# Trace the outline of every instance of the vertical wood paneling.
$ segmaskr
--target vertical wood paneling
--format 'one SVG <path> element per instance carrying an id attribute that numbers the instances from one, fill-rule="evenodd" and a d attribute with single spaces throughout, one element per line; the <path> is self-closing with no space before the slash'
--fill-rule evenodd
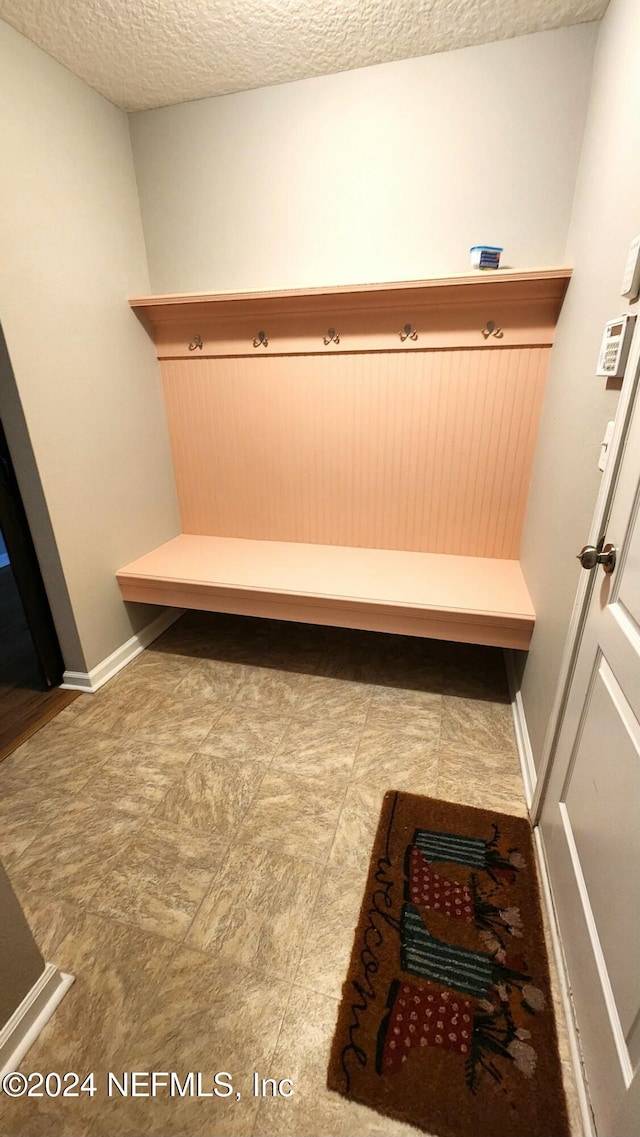
<path id="1" fill-rule="evenodd" d="M 161 363 L 183 530 L 189 533 L 517 559 L 549 352 L 546 347 L 467 350 L 174 360 Z"/>

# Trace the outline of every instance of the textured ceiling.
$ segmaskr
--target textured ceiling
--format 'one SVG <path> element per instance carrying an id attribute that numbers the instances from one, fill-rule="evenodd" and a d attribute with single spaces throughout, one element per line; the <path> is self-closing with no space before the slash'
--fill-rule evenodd
<path id="1" fill-rule="evenodd" d="M 120 107 L 128 111 L 155 107 L 458 48 L 601 18 L 609 0 L 0 0 L 0 17 Z"/>

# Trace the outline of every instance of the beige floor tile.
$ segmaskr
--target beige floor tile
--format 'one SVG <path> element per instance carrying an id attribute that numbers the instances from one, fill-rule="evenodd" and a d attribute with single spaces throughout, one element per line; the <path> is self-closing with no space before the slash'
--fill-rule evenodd
<path id="1" fill-rule="evenodd" d="M 424 1132 L 404 1123 L 396 1121 L 354 1102 L 349 1102 L 343 1118 L 341 1131 L 337 1137 L 424 1137 Z"/>
<path id="2" fill-rule="evenodd" d="M 523 791 L 519 760 L 516 753 L 510 751 L 492 752 L 474 746 L 472 741 L 466 752 L 461 749 L 451 748 L 444 743 L 440 748 L 440 774 L 444 777 L 452 777 L 471 786 L 476 785 L 484 786 L 489 785 L 499 789 L 503 788 L 514 789 L 522 795 Z"/>
<path id="3" fill-rule="evenodd" d="M 26 1069 L 167 1070 L 233 1073 L 233 1099 L 107 1099 L 103 1090 L 91 1101 L 11 1102 L 0 1123 L 4 1137 L 230 1137 L 304 1134 L 308 1137 L 404 1137 L 416 1132 L 325 1090 L 328 1053 L 384 793 L 391 786 L 526 816 L 501 652 L 478 647 L 196 612 L 186 615 L 95 696 L 83 696 L 0 766 L 0 851 L 44 955 L 79 978 L 28 1057 Z M 254 1070 L 262 1077 L 294 1078 L 294 1098 L 260 1102 L 251 1092 Z M 571 1082 L 565 1029 L 559 1024 L 561 1056 Z"/>
<path id="4" fill-rule="evenodd" d="M 325 863 L 331 847 L 344 795 L 345 783 L 336 781 L 333 777 L 303 776 L 269 768 L 237 834 L 238 840 L 258 843 L 285 853 Z"/>
<path id="5" fill-rule="evenodd" d="M 289 721 L 287 716 L 280 716 L 263 711 L 259 712 L 247 707 L 236 705 L 225 710 L 216 721 L 213 728 L 200 745 L 199 751 L 214 756 L 236 761 L 252 760 L 269 763 L 281 741 Z"/>
<path id="6" fill-rule="evenodd" d="M 259 1103 L 247 1089 L 241 1095 L 241 1100 L 236 1101 L 235 1090 L 228 1100 L 211 1097 L 180 1097 L 177 1092 L 171 1097 L 161 1089 L 153 1100 L 142 1098 L 111 1099 L 100 1103 L 100 1112 L 88 1119 L 89 1128 L 84 1131 L 83 1137 L 250 1137 Z M 248 1070 L 243 1077 L 236 1077 L 231 1088 L 238 1084 L 250 1087 L 252 1072 Z M 214 1083 L 207 1071 L 201 1087 L 210 1094 Z M 74 1132 L 62 1137 L 78 1137 L 78 1133 Z M 45 1137 L 51 1137 L 52 1129 Z"/>
<path id="7" fill-rule="evenodd" d="M 49 790 L 69 794 L 83 788 L 108 757 L 109 753 L 108 743 L 80 720 L 60 723 L 57 718 L 49 723 L 13 752 L 0 766 L 0 794 L 4 797 L 24 787 L 36 787 L 40 790 Z"/>
<path id="8" fill-rule="evenodd" d="M 423 690 L 391 686 L 375 686 L 372 690 L 372 695 L 369 722 L 373 716 L 381 719 L 386 715 L 390 715 L 394 718 L 411 721 L 425 717 L 429 719 L 440 715 L 442 708 L 442 695 L 439 691 Z"/>
<path id="9" fill-rule="evenodd" d="M 228 846 L 228 839 L 212 834 L 202 834 L 175 827 L 163 820 L 153 819 L 122 851 L 87 904 L 88 909 L 135 925 L 148 932 L 179 940 L 186 934 L 205 894 L 224 859 Z"/>
<path id="10" fill-rule="evenodd" d="M 258 792 L 266 767 L 263 763 L 248 760 L 242 763 L 198 753 L 191 759 L 156 810 L 155 817 L 184 828 L 225 835 L 234 835 L 255 796 Z"/>
<path id="11" fill-rule="evenodd" d="M 504 790 L 497 789 L 490 786 L 483 787 L 477 783 L 473 784 L 457 778 L 453 778 L 442 775 L 438 779 L 437 797 L 445 800 L 524 817 L 528 816 L 528 812 L 523 791 L 517 792 L 508 787 Z"/>
<path id="12" fill-rule="evenodd" d="M 327 720 L 312 720 L 292 719 L 282 741 L 273 758 L 272 768 L 299 774 L 329 776 L 346 779 L 353 766 L 361 735 L 361 727 L 349 721 Z"/>
<path id="13" fill-rule="evenodd" d="M 212 659 L 197 661 L 180 681 L 176 690 L 178 695 L 185 695 L 191 697 L 202 697 L 214 702 L 227 703 L 236 694 L 245 676 L 247 669 L 241 664 Z"/>
<path id="14" fill-rule="evenodd" d="M 64 805 L 65 800 L 62 794 L 47 791 L 36 786 L 23 788 L 21 783 L 13 782 L 12 792 L 7 794 L 0 767 L 0 839 L 0 856 L 8 869 L 30 845 L 38 834 L 48 827 L 55 819 L 57 807 Z"/>
<path id="15" fill-rule="evenodd" d="M 388 688 L 395 688 L 433 694 L 442 693 L 443 671 L 441 645 L 429 641 L 389 636 L 386 639 L 386 647 L 378 652 L 378 663 L 373 681 Z"/>
<path id="16" fill-rule="evenodd" d="M 348 722 L 358 726 L 363 726 L 371 703 L 372 687 L 365 683 L 359 683 L 316 675 L 306 677 L 300 696 L 293 709 L 294 717 L 328 721 L 343 724 Z"/>
<path id="17" fill-rule="evenodd" d="M 304 679 L 300 674 L 264 666 L 248 668 L 243 682 L 234 698 L 234 703 L 239 706 L 261 710 L 270 710 L 279 715 L 291 713 L 303 688 Z"/>
<path id="18" fill-rule="evenodd" d="M 227 1134 L 231 1137 L 250 1132 L 258 1103 L 252 1092 L 252 1077 L 255 1070 L 269 1077 L 272 1056 L 286 1007 L 289 985 L 248 972 L 238 966 L 225 966 L 211 957 L 193 950 L 180 947 L 163 977 L 161 996 L 156 1009 L 140 1020 L 138 1033 L 128 1050 L 133 1069 L 212 1073 L 219 1071 L 229 1072 L 233 1079 L 234 1097 L 206 1100 L 202 1103 L 166 1102 L 164 1111 L 154 1114 L 152 1132 L 159 1134 Z M 149 1102 L 143 1103 L 148 1109 L 136 1111 L 143 1125 L 129 1131 L 136 1134 L 148 1133 L 149 1119 Z M 238 1102 L 234 1095 L 238 1092 L 242 1095 Z"/>
<path id="19" fill-rule="evenodd" d="M 127 683 L 126 687 L 119 685 L 112 687 L 110 683 L 104 689 L 93 696 L 91 705 L 81 703 L 82 711 L 76 718 L 76 726 L 94 733 L 94 738 L 103 735 L 124 738 L 132 736 L 148 703 L 157 698 L 159 693 L 147 684 L 141 685 Z M 166 692 L 168 698 L 172 693 Z M 112 680 L 115 685 L 118 680 Z"/>
<path id="20" fill-rule="evenodd" d="M 141 737 L 160 746 L 175 747 L 182 752 L 193 753 L 212 727 L 226 704 L 202 697 L 180 696 L 176 692 L 170 693 L 145 688 L 121 701 L 114 701 L 97 709 L 95 714 L 83 716 L 82 722 L 100 733 L 116 737 Z"/>
<path id="21" fill-rule="evenodd" d="M 289 979 L 295 974 L 319 885 L 318 869 L 311 862 L 273 852 L 259 846 L 236 844 L 230 851 L 201 906 L 187 937 L 187 944 L 215 955 L 217 959 L 230 965 L 236 964 L 266 975 Z"/>
<path id="22" fill-rule="evenodd" d="M 26 849 L 11 865 L 11 880 L 19 894 L 32 890 L 63 899 L 81 902 L 93 893 L 122 847 L 143 824 L 143 819 L 113 808 L 107 809 L 100 803 L 77 795 L 69 799 L 61 799 L 57 802 L 54 821 L 40 831 Z"/>
<path id="23" fill-rule="evenodd" d="M 22 1072 L 39 1071 L 94 1073 L 97 1092 L 94 1097 L 25 1099 L 3 1104 L 2 1133 L 8 1137 L 46 1137 L 77 1137 L 94 1132 L 99 1118 L 107 1113 L 106 1070 L 130 1069 L 131 1041 L 141 1019 L 157 1005 L 162 991 L 162 978 L 176 945 L 111 921 L 84 914 L 79 925 L 63 940 L 56 963 L 75 975 L 75 981 L 21 1064 Z"/>
<path id="24" fill-rule="evenodd" d="M 229 700 L 221 701 L 204 696 L 185 696 L 176 692 L 168 696 L 156 695 L 146 703 L 135 724 L 134 730 L 137 735 L 144 734 L 160 746 L 181 745 L 190 746 L 195 750 L 210 731 Z"/>
<path id="25" fill-rule="evenodd" d="M 105 739 L 105 752 L 112 751 L 100 768 L 89 780 L 82 791 L 85 797 L 108 804 L 112 803 L 117 809 L 137 815 L 149 813 L 152 808 L 161 801 L 169 788 L 180 775 L 187 761 L 187 752 L 158 746 L 152 743 L 147 743 L 141 738 L 127 739 Z"/>
<path id="26" fill-rule="evenodd" d="M 339 998 L 346 977 L 359 913 L 366 883 L 366 873 L 352 868 L 343 869 L 327 866 L 324 872 L 295 979 L 296 984 L 334 998 Z"/>
<path id="27" fill-rule="evenodd" d="M 389 789 L 402 789 L 412 792 L 429 794 L 435 792 L 438 772 L 438 728 L 428 722 L 424 734 L 417 724 L 410 730 L 380 730 L 368 723 L 359 748 L 351 775 L 352 780 L 359 782 L 365 781 L 379 788 L 382 794 Z"/>
<path id="28" fill-rule="evenodd" d="M 503 649 L 467 644 L 445 643 L 443 690 L 445 694 L 461 697 L 485 699 L 500 702 L 509 702 L 509 695 Z"/>
<path id="29" fill-rule="evenodd" d="M 192 668 L 198 662 L 197 658 L 184 653 L 167 643 L 161 649 L 162 639 L 154 642 L 149 648 L 138 655 L 135 660 L 118 674 L 117 680 L 135 677 L 136 682 L 146 676 L 152 684 L 163 684 L 169 689 L 174 689 L 180 681 Z"/>
<path id="30" fill-rule="evenodd" d="M 84 910 L 73 902 L 56 900 L 44 894 L 38 894 L 31 887 L 19 895 L 21 905 L 37 944 L 45 960 L 54 964 L 64 970 L 62 944 L 67 936 L 77 934 L 84 925 Z"/>
<path id="31" fill-rule="evenodd" d="M 344 1116 L 351 1104 L 325 1087 L 329 1052 L 337 1018 L 338 1002 L 320 994 L 295 986 L 292 991 L 275 1052 L 270 1064 L 271 1076 L 275 1078 L 287 1078 L 293 1081 L 293 1093 L 290 1098 L 270 1097 L 261 1100 L 254 1132 L 258 1135 L 268 1134 L 272 1137 L 321 1137 L 340 1133 Z"/>
<path id="32" fill-rule="evenodd" d="M 443 700 L 441 739 L 442 745 L 450 750 L 457 749 L 467 753 L 472 749 L 494 753 L 517 754 L 511 707 L 507 704 L 479 699 L 445 696 Z"/>
<path id="33" fill-rule="evenodd" d="M 388 787 L 365 781 L 349 784 L 345 798 L 329 859 L 329 865 L 366 872 L 381 810 L 383 797 Z"/>
<path id="34" fill-rule="evenodd" d="M 151 694 L 163 693 L 168 695 L 175 692 L 180 683 L 190 672 L 197 663 L 191 659 L 174 654 L 155 652 L 153 648 L 144 651 L 100 689 L 95 696 L 90 697 L 97 703 L 124 702 L 129 698 L 143 696 L 147 691 Z"/>
<path id="35" fill-rule="evenodd" d="M 287 984 L 248 972 L 233 965 L 226 967 L 206 954 L 180 946 L 163 977 L 161 1001 L 139 1023 L 138 1033 L 131 1050 L 150 1065 L 143 1068 L 169 1069 L 228 1070 L 235 1076 L 235 1070 L 256 1063 L 265 1064 L 273 1052 L 285 1009 L 289 988 Z"/>
<path id="36" fill-rule="evenodd" d="M 409 745 L 413 743 L 422 745 L 430 749 L 433 742 L 440 740 L 442 711 L 439 703 L 428 712 L 417 715 L 394 714 L 390 710 L 387 714 L 381 709 L 375 712 L 371 708 L 362 735 L 362 740 L 364 744 L 374 747 L 382 735 L 392 733 Z"/>
<path id="37" fill-rule="evenodd" d="M 440 751 L 437 796 L 449 800 L 523 816 L 527 815 L 523 784 L 517 757 L 513 752 L 490 753 L 474 747 L 466 752 L 443 746 Z"/>
<path id="38" fill-rule="evenodd" d="M 139 930 L 84 912 L 81 925 L 64 942 L 60 950 L 61 966 L 75 974 L 75 983 L 29 1052 L 29 1065 L 32 1069 L 53 1070 L 90 1070 L 108 1062 L 123 1063 L 126 1070 L 131 1041 L 143 1016 L 153 1013 L 161 993 L 164 973 L 175 950 L 175 945 L 161 938 L 147 935 Z"/>
<path id="39" fill-rule="evenodd" d="M 32 1099 L 20 1098 L 3 1105 L 3 1113 L 1 1123 L 3 1137 L 79 1137 L 89 1133 L 89 1117 L 81 1115 L 94 1103 L 80 1103 L 71 1099 Z M 32 1067 L 23 1063 L 23 1073 L 31 1073 Z M 93 1105 L 94 1113 L 97 1106 Z"/>

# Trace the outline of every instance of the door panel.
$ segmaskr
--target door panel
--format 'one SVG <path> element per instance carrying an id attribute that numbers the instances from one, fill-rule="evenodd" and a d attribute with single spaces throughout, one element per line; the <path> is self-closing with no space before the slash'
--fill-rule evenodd
<path id="1" fill-rule="evenodd" d="M 602 1137 L 640 1137 L 640 1118 L 628 1104 L 637 1099 L 640 1046 L 640 529 L 640 406 L 636 398 L 616 485 L 605 540 L 615 545 L 618 553 L 614 574 L 604 575 L 599 567 L 593 570 L 596 575 L 542 805 L 540 828 L 548 866 L 596 1126 Z"/>
<path id="2" fill-rule="evenodd" d="M 566 809 L 566 823 L 571 827 L 622 1028 L 626 1036 L 635 1018 L 634 1008 L 640 1006 L 640 923 L 633 924 L 623 939 L 618 930 L 625 927 L 630 906 L 640 908 L 640 828 L 638 824 L 637 803 L 640 798 L 640 728 L 605 658 L 600 657 L 580 739 L 563 796 Z M 615 755 L 615 774 L 610 761 Z"/>

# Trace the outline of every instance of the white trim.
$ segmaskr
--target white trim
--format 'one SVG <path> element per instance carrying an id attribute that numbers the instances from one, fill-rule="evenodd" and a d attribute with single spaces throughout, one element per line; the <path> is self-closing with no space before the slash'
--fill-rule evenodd
<path id="1" fill-rule="evenodd" d="M 524 708 L 523 702 L 517 679 L 514 654 L 511 649 L 504 649 L 504 655 L 514 724 L 514 728 L 527 806 L 531 807 L 536 787 L 537 775 Z"/>
<path id="2" fill-rule="evenodd" d="M 65 671 L 61 688 L 89 693 L 94 693 L 145 649 L 152 642 L 157 638 L 186 611 L 182 608 L 169 607 L 152 622 L 128 640 L 89 672 Z"/>
<path id="3" fill-rule="evenodd" d="M 46 963 L 42 973 L 0 1032 L 0 1079 L 7 1073 L 15 1071 L 23 1057 L 52 1015 L 74 980 L 74 976 L 61 972 L 52 963 Z"/>
<path id="4" fill-rule="evenodd" d="M 568 1039 L 581 1116 L 584 1137 L 595 1137 L 596 1132 L 588 1095 L 585 1071 L 583 1064 L 578 1032 L 573 1010 L 569 977 L 560 935 L 550 881 L 543 839 L 539 826 L 533 827 L 534 845 L 542 890 L 542 897 L 548 917 L 552 945 L 567 1028 Z"/>

